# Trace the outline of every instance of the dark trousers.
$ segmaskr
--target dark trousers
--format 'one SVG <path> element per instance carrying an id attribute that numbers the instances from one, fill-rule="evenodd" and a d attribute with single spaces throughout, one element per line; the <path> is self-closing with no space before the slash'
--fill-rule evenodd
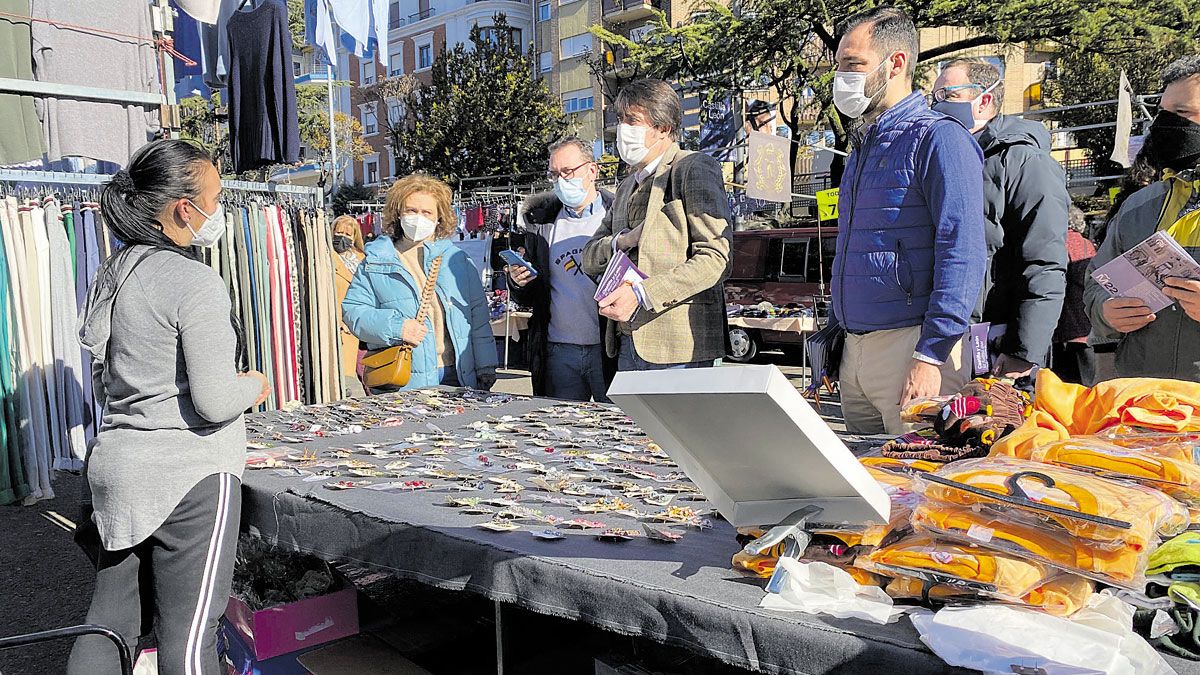
<path id="1" fill-rule="evenodd" d="M 553 398 L 568 400 L 609 403 L 603 369 L 602 345 L 580 345 L 549 342 L 546 363 L 546 381 L 547 395 Z"/>
<path id="2" fill-rule="evenodd" d="M 132 648 L 153 628 L 158 644 L 158 666 L 160 675 L 217 675 L 221 671 L 216 651 L 216 624 L 226 608 L 231 587 L 240 519 L 241 496 L 239 480 L 230 474 L 214 474 L 194 486 L 168 518 L 149 538 L 129 549 L 99 552 L 95 592 L 86 623 L 106 626 L 121 634 Z M 120 672 L 116 651 L 111 642 L 97 635 L 77 638 L 68 662 L 68 675 L 89 675 Z"/>
<path id="3" fill-rule="evenodd" d="M 1096 375 L 1096 355 L 1092 348 L 1085 343 L 1068 342 L 1054 344 L 1052 352 L 1052 370 L 1065 382 L 1093 386 Z"/>

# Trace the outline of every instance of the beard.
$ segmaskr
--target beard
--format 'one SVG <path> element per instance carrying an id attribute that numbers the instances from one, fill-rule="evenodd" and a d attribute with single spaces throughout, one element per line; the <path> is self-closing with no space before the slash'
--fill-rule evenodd
<path id="1" fill-rule="evenodd" d="M 860 119 L 872 119 L 876 116 L 883 98 L 887 83 L 887 76 L 886 69 L 880 69 L 868 76 L 864 84 L 864 92 L 869 94 L 872 101 Z"/>

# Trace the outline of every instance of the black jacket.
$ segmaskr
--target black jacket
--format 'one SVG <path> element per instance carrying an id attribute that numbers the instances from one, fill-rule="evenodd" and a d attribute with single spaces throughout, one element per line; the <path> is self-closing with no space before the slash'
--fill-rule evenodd
<path id="1" fill-rule="evenodd" d="M 1041 123 L 999 114 L 977 136 L 985 156 L 984 181 L 988 255 L 990 259 L 981 301 L 975 317 L 994 324 L 1008 324 L 1008 329 L 1000 347 L 1000 352 L 1043 366 L 1047 364 L 1052 338 L 1060 316 L 1065 293 L 1067 260 L 1066 237 L 1070 202 L 1064 169 L 1050 154 L 1050 135 Z"/>
<path id="2" fill-rule="evenodd" d="M 552 193 L 542 193 L 529 197 L 522 206 L 522 213 L 526 226 L 525 244 L 526 258 L 540 273 L 523 288 L 509 284 L 514 299 L 520 304 L 532 308 L 528 337 L 525 343 L 525 355 L 530 365 L 533 395 L 543 396 L 547 393 L 546 370 L 546 360 L 548 352 L 548 330 L 551 314 L 551 295 L 549 279 L 550 263 L 550 231 L 562 208 L 562 202 Z M 616 359 L 603 354 L 604 377 L 606 384 L 610 384 L 616 372 Z M 615 197 L 609 191 L 599 190 L 600 198 L 606 210 L 610 210 Z M 601 316 L 599 330 L 600 345 L 604 344 L 607 320 Z"/>

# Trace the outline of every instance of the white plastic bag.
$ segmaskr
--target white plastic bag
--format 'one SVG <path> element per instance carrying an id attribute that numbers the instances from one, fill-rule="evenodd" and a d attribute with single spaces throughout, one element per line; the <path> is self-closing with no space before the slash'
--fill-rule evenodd
<path id="1" fill-rule="evenodd" d="M 803 562 L 784 557 L 779 560 L 779 566 L 787 573 L 778 594 L 768 593 L 759 604 L 763 608 L 787 611 L 798 611 L 815 614 L 823 613 L 839 618 L 859 618 L 881 624 L 885 624 L 911 608 L 894 607 L 892 600 L 881 588 L 859 585 L 846 571 L 822 562 Z"/>
<path id="2" fill-rule="evenodd" d="M 1087 605 L 1069 618 L 1056 617 L 1034 610 L 996 604 L 945 608 L 932 615 L 913 616 L 912 621 L 927 646 L 950 665 L 992 672 L 1013 673 L 1013 666 L 1035 667 L 1050 675 L 1076 675 L 1102 673 L 1106 675 L 1171 675 L 1175 672 L 1144 639 L 1132 631 L 1133 607 L 1106 592 L 1092 595 Z"/>

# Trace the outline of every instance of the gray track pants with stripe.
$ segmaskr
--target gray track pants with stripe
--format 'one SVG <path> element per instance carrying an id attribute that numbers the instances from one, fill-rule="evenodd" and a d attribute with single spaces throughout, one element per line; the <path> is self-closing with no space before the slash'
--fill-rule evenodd
<path id="1" fill-rule="evenodd" d="M 214 474 L 193 487 L 162 526 L 146 540 L 130 549 L 100 552 L 95 592 L 86 623 L 104 625 L 120 633 L 133 649 L 140 637 L 153 631 L 157 638 L 159 675 L 215 675 L 220 672 L 215 646 L 217 623 L 228 602 L 234 566 L 241 508 L 240 481 L 230 474 Z M 116 650 L 110 641 L 97 635 L 78 638 L 70 655 L 68 675 L 91 675 L 119 672 Z M 153 489 L 152 481 L 148 481 L 146 489 Z"/>

